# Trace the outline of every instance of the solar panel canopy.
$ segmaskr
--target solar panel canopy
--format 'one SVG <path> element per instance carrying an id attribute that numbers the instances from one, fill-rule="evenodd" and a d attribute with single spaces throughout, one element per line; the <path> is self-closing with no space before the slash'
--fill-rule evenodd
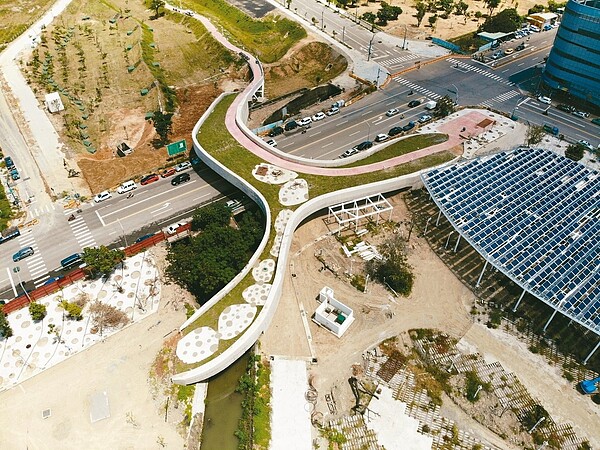
<path id="1" fill-rule="evenodd" d="M 533 295 L 594 332 L 600 335 L 600 173 L 547 150 L 522 148 L 515 150 L 437 168 L 423 174 L 422 179 L 432 198 L 457 231 L 491 264 Z"/>

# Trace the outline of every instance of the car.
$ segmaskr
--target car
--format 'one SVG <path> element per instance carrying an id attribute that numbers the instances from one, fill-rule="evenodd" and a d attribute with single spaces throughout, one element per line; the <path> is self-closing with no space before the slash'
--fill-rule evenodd
<path id="1" fill-rule="evenodd" d="M 190 161 L 193 167 L 194 166 L 201 164 L 201 161 L 199 157 L 197 156 L 192 156 L 190 160 Z"/>
<path id="2" fill-rule="evenodd" d="M 79 265 L 83 263 L 82 258 L 83 254 L 79 253 L 75 253 L 63 259 L 60 263 L 62 268 L 64 269 L 68 269 L 76 265 Z"/>
<path id="3" fill-rule="evenodd" d="M 508 48 L 505 50 L 505 54 L 508 55 L 512 54 L 514 51 L 514 49 L 512 48 Z"/>
<path id="4" fill-rule="evenodd" d="M 186 172 L 187 173 L 182 173 L 177 175 L 171 180 L 171 184 L 172 186 L 176 186 L 180 184 L 188 181 L 191 179 L 190 174 Z"/>
<path id="5" fill-rule="evenodd" d="M 135 242 L 136 244 L 141 242 L 154 236 L 154 233 L 150 233 L 142 236 L 136 239 Z"/>
<path id="6" fill-rule="evenodd" d="M 326 114 L 328 116 L 332 116 L 338 114 L 340 110 L 338 107 L 333 107 L 327 111 Z"/>
<path id="7" fill-rule="evenodd" d="M 268 146 L 269 145 L 273 147 L 277 147 L 277 143 L 274 139 L 270 139 L 265 142 Z"/>
<path id="8" fill-rule="evenodd" d="M 43 286 L 46 286 L 58 281 L 59 281 L 65 277 L 59 276 L 57 277 L 52 277 L 47 280 L 43 283 Z"/>
<path id="9" fill-rule="evenodd" d="M 352 148 L 352 149 L 347 150 L 339 156 L 341 157 L 339 158 L 346 158 L 354 155 L 358 153 L 359 152 L 356 148 Z"/>
<path id="10" fill-rule="evenodd" d="M 494 53 L 491 58 L 495 60 L 499 59 L 500 58 L 504 55 L 504 52 L 501 50 L 495 52 Z"/>
<path id="11" fill-rule="evenodd" d="M 391 128 L 388 133 L 388 136 L 395 136 L 402 133 L 403 132 L 403 128 L 399 126 L 397 126 L 392 128 Z"/>
<path id="12" fill-rule="evenodd" d="M 373 143 L 370 141 L 364 141 L 354 147 L 353 148 L 359 151 L 367 150 L 373 146 Z"/>
<path id="13" fill-rule="evenodd" d="M 12 170 L 15 166 L 15 165 L 11 157 L 9 156 L 8 156 L 4 158 L 4 160 L 6 167 L 8 170 Z"/>
<path id="14" fill-rule="evenodd" d="M 295 121 L 294 120 L 287 122 L 284 126 L 284 130 L 287 131 L 291 131 L 297 128 L 298 127 L 298 123 Z"/>
<path id="15" fill-rule="evenodd" d="M 516 48 L 515 46 L 515 51 L 521 51 L 525 49 L 526 48 L 526 44 L 524 43 L 519 44 Z"/>
<path id="16" fill-rule="evenodd" d="M 112 197 L 112 195 L 110 192 L 106 191 L 103 191 L 99 193 L 94 197 L 94 202 L 99 203 L 108 199 Z"/>
<path id="17" fill-rule="evenodd" d="M 270 137 L 274 137 L 280 135 L 284 133 L 284 128 L 279 126 L 275 126 L 269 133 L 268 136 Z"/>
<path id="18" fill-rule="evenodd" d="M 20 175 L 17 169 L 15 168 L 13 168 L 10 172 L 11 178 L 14 180 L 18 180 L 20 179 Z"/>
<path id="19" fill-rule="evenodd" d="M 578 111 L 573 111 L 572 114 L 579 117 L 583 118 L 587 118 L 589 117 L 589 113 L 582 111 L 576 110 Z"/>
<path id="20" fill-rule="evenodd" d="M 122 194 L 128 192 L 137 188 L 137 187 L 136 183 L 132 180 L 130 180 L 123 183 L 118 187 L 117 192 L 117 193 Z"/>
<path id="21" fill-rule="evenodd" d="M 572 106 L 564 104 L 560 104 L 556 106 L 556 108 L 562 111 L 571 113 L 575 111 L 575 108 Z"/>
<path id="22" fill-rule="evenodd" d="M 547 31 L 552 29 L 552 26 L 549 24 L 547 24 L 543 26 L 543 31 Z"/>
<path id="23" fill-rule="evenodd" d="M 160 174 L 160 175 L 162 178 L 166 178 L 175 174 L 176 172 L 175 168 L 171 167 L 172 168 L 167 168 L 163 170 Z"/>
<path id="24" fill-rule="evenodd" d="M 543 96 L 539 96 L 537 99 L 539 102 L 550 105 L 551 103 L 551 99 L 549 97 Z"/>
<path id="25" fill-rule="evenodd" d="M 387 134 L 378 134 L 375 139 L 375 142 L 381 142 L 385 141 L 390 138 L 389 137 Z"/>
<path id="26" fill-rule="evenodd" d="M 591 144 L 587 141 L 583 140 L 579 140 L 577 143 L 587 148 L 588 150 L 593 151 L 594 149 L 593 145 Z"/>
<path id="27" fill-rule="evenodd" d="M 408 131 L 414 128 L 415 127 L 415 123 L 411 121 L 406 125 L 402 127 L 403 131 Z"/>
<path id="28" fill-rule="evenodd" d="M 386 112 L 386 116 L 391 117 L 396 115 L 400 113 L 399 109 L 395 108 L 392 108 Z"/>
<path id="29" fill-rule="evenodd" d="M 594 124 L 599 125 L 600 125 L 600 118 L 596 118 L 590 121 Z"/>
<path id="30" fill-rule="evenodd" d="M 319 112 L 312 116 L 312 121 L 314 122 L 322 120 L 326 118 L 326 116 L 323 112 Z"/>
<path id="31" fill-rule="evenodd" d="M 158 175 L 154 173 L 153 173 L 143 177 L 140 182 L 140 183 L 142 186 L 147 185 L 154 182 L 158 181 L 160 179 Z"/>
<path id="32" fill-rule="evenodd" d="M 312 118 L 310 117 L 306 117 L 296 121 L 299 126 L 304 126 L 308 125 L 312 123 Z"/>
<path id="33" fill-rule="evenodd" d="M 13 255 L 12 260 L 13 258 L 13 262 L 17 262 L 30 256 L 34 254 L 34 249 L 30 246 L 21 249 Z"/>
<path id="34" fill-rule="evenodd" d="M 192 167 L 192 165 L 189 161 L 185 161 L 180 163 L 175 166 L 175 170 L 178 172 L 180 172 L 184 170 L 186 170 Z"/>
<path id="35" fill-rule="evenodd" d="M 419 106 L 421 103 L 421 101 L 417 100 L 413 100 L 408 103 L 408 106 L 411 108 Z"/>
<path id="36" fill-rule="evenodd" d="M 178 228 L 179 228 L 187 224 L 186 222 L 178 222 L 172 224 L 167 227 L 166 228 L 166 233 L 170 235 L 172 235 L 176 234 Z"/>
<path id="37" fill-rule="evenodd" d="M 491 46 L 492 49 L 495 49 L 499 47 L 500 45 L 500 41 L 496 41 L 498 40 L 494 41 L 493 42 Z"/>
<path id="38" fill-rule="evenodd" d="M 530 25 L 529 28 L 530 31 L 532 32 L 536 32 L 536 33 L 541 31 L 540 28 L 534 25 Z"/>
<path id="39" fill-rule="evenodd" d="M 419 123 L 425 123 L 431 120 L 432 118 L 432 116 L 426 114 L 424 115 L 423 115 L 418 119 Z"/>

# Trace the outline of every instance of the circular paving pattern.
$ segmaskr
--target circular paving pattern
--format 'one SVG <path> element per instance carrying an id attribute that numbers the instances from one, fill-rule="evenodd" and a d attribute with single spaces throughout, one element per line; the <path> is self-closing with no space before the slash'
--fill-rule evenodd
<path id="1" fill-rule="evenodd" d="M 243 291 L 242 295 L 246 302 L 252 305 L 259 306 L 263 306 L 265 303 L 272 285 L 271 284 L 264 284 L 255 284 L 250 286 Z"/>
<path id="2" fill-rule="evenodd" d="M 290 170 L 280 168 L 280 167 L 265 163 L 256 166 L 255 167 L 252 172 L 253 176 L 258 180 L 265 183 L 272 184 L 281 184 L 289 181 L 295 179 L 298 175 L 294 172 Z"/>
<path id="3" fill-rule="evenodd" d="M 231 339 L 237 336 L 249 326 L 255 317 L 257 309 L 255 306 L 248 304 L 236 304 L 228 307 L 223 311 L 219 317 L 218 324 L 218 330 L 223 340 Z"/>
<path id="4" fill-rule="evenodd" d="M 282 205 L 287 206 L 291 206 L 300 204 L 306 202 L 309 198 L 308 187 L 308 183 L 303 179 L 298 179 L 287 182 L 281 188 L 279 192 L 279 200 Z"/>
<path id="5" fill-rule="evenodd" d="M 192 331 L 181 339 L 177 345 L 176 352 L 177 357 L 183 362 L 187 364 L 190 364 L 198 362 L 212 355 L 218 348 L 218 344 L 219 340 L 216 336 L 216 331 L 209 327 L 202 327 Z"/>
<path id="6" fill-rule="evenodd" d="M 265 259 L 267 260 L 260 261 L 256 267 L 252 269 L 252 273 L 253 277 L 257 282 L 262 283 L 266 283 L 270 281 L 273 275 L 275 268 L 275 261 L 272 259 Z"/>
<path id="7" fill-rule="evenodd" d="M 286 225 L 289 220 L 289 219 L 293 213 L 293 211 L 288 209 L 284 209 L 279 212 L 275 220 L 275 222 L 274 226 L 277 233 L 278 234 L 283 233 L 284 230 Z"/>

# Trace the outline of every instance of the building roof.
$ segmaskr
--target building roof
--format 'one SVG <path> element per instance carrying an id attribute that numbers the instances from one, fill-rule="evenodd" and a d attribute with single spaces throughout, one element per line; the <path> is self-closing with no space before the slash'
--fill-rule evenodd
<path id="1" fill-rule="evenodd" d="M 492 41 L 504 38 L 505 37 L 510 36 L 514 34 L 514 32 L 507 32 L 509 33 L 501 32 L 497 32 L 493 33 L 487 32 L 481 32 L 476 35 L 485 40 Z"/>
<path id="2" fill-rule="evenodd" d="M 543 20 L 544 21 L 548 21 L 554 19 L 558 17 L 558 15 L 554 13 L 535 13 L 530 15 L 527 17 L 538 18 L 539 18 Z"/>
<path id="3" fill-rule="evenodd" d="M 564 157 L 542 149 L 518 149 L 512 151 L 437 168 L 423 174 L 422 179 L 433 199 L 458 232 L 491 264 L 533 295 L 594 332 L 600 335 L 600 174 Z"/>

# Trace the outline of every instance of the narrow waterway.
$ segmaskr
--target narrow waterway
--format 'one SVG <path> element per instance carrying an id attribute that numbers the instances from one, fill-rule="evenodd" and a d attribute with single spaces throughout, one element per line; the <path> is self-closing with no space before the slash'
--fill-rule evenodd
<path id="1" fill-rule="evenodd" d="M 250 352 L 248 352 L 224 371 L 209 380 L 206 404 L 204 426 L 202 437 L 201 450 L 236 450 L 238 446 L 238 440 L 234 435 L 242 412 L 241 403 L 243 396 L 235 391 L 238 382 L 246 369 Z"/>

